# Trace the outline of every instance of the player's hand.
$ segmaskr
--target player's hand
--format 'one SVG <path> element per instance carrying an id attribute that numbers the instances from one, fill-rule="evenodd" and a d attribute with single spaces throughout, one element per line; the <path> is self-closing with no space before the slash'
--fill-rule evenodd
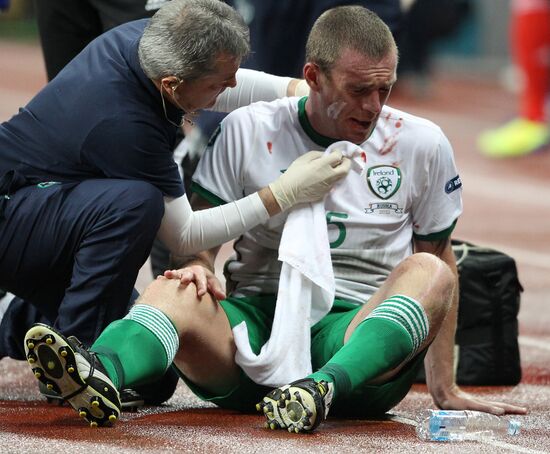
<path id="1" fill-rule="evenodd" d="M 446 410 L 472 410 L 490 413 L 497 415 L 512 414 L 527 414 L 527 408 L 500 402 L 486 400 L 480 397 L 471 395 L 463 391 L 455 384 L 451 389 L 446 392 L 444 397 L 442 396 L 437 397 L 432 394 L 433 402 L 440 408 Z"/>
<path id="2" fill-rule="evenodd" d="M 311 151 L 296 159 L 280 177 L 269 185 L 274 197 L 283 211 L 299 203 L 314 202 L 322 199 L 335 183 L 347 175 L 351 166 L 351 161 L 342 155 L 341 151 L 335 151 L 329 154 L 318 151 Z"/>
<path id="3" fill-rule="evenodd" d="M 164 277 L 170 279 L 179 279 L 182 286 L 186 286 L 191 283 L 194 283 L 197 289 L 197 295 L 199 298 L 203 296 L 208 292 L 217 300 L 225 299 L 226 295 L 220 282 L 213 272 L 201 265 L 191 265 L 183 268 L 172 270 L 168 270 L 164 272 Z"/>

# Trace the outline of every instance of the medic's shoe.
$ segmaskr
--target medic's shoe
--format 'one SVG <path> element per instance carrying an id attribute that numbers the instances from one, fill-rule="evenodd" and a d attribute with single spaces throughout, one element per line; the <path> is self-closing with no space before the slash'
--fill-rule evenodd
<path id="1" fill-rule="evenodd" d="M 481 134 L 478 140 L 478 145 L 482 154 L 489 157 L 498 158 L 517 157 L 526 155 L 534 152 L 550 143 L 550 126 L 543 122 L 535 122 L 521 117 L 511 121 L 499 128 L 487 131 Z"/>
<path id="2" fill-rule="evenodd" d="M 286 429 L 290 432 L 311 432 L 326 418 L 332 401 L 333 391 L 333 384 L 325 381 L 317 382 L 310 378 L 306 378 L 273 390 L 264 397 L 261 402 L 257 404 L 256 409 L 264 413 L 266 417 L 266 427 L 273 429 Z"/>
<path id="3" fill-rule="evenodd" d="M 48 390 L 54 391 L 70 404 L 79 414 L 83 418 L 89 422 L 91 427 L 111 425 L 119 418 L 121 409 L 119 394 L 96 355 L 88 350 L 74 337 L 67 338 L 49 326 L 42 324 L 36 324 L 26 333 L 24 344 L 27 360 L 31 367 L 36 378 L 45 385 Z"/>

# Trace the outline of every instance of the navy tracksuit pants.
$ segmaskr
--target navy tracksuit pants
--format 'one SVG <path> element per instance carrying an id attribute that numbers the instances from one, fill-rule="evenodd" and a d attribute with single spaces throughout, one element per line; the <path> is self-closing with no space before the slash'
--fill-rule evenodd
<path id="1" fill-rule="evenodd" d="M 110 322 L 123 317 L 132 301 L 133 287 L 140 268 L 147 258 L 164 213 L 163 197 L 160 191 L 148 183 L 138 181 L 106 179 L 85 181 L 78 183 L 48 183 L 20 188 L 5 202 L 3 216 L 0 216 L 0 286 L 18 296 L 10 305 L 0 325 L 0 355 L 24 360 L 23 335 L 32 324 L 39 321 L 50 324 L 66 335 L 75 335 L 84 343 L 90 345 Z"/>

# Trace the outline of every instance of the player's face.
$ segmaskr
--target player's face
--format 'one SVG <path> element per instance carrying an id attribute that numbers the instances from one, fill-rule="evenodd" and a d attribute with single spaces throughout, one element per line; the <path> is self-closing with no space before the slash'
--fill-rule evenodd
<path id="1" fill-rule="evenodd" d="M 313 112 L 312 124 L 322 134 L 336 139 L 347 140 L 353 143 L 360 144 L 368 138 L 374 129 L 382 108 L 386 102 L 392 87 L 396 80 L 397 52 L 393 51 L 377 62 L 356 51 L 347 49 L 342 54 L 328 74 L 319 73 L 318 82 L 318 92 L 314 95 L 317 99 Z"/>
<path id="2" fill-rule="evenodd" d="M 173 95 L 177 105 L 187 112 L 192 112 L 201 109 L 208 108 L 213 106 L 217 98 L 226 88 L 236 86 L 236 80 L 235 75 L 240 63 L 240 59 L 222 54 L 217 59 L 213 72 L 203 77 L 198 78 L 194 80 L 181 82 L 173 92 Z"/>

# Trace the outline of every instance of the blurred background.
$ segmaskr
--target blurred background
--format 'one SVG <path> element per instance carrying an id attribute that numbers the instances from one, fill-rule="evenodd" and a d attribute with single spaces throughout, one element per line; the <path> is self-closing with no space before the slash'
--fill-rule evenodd
<path id="1" fill-rule="evenodd" d="M 486 78 L 512 89 L 516 85 L 510 60 L 508 32 L 510 9 L 508 0 L 417 0 L 402 0 L 403 7 L 408 12 L 400 33 L 399 43 L 401 55 L 399 88 L 410 90 L 419 90 L 418 96 L 429 96 L 429 75 L 441 71 L 458 73 L 468 77 Z M 0 0 L 0 4 L 9 5 L 8 9 L 0 13 L 0 41 L 39 46 L 39 37 L 35 9 L 35 3 L 31 0 Z M 234 0 L 234 4 L 250 21 L 254 14 L 253 2 L 245 0 Z M 0 56 L 0 78 L 6 77 L 6 66 L 16 66 L 18 61 L 10 61 L 10 56 L 4 52 Z M 36 74 L 45 75 L 43 65 L 35 67 Z M 6 106 L 7 99 L 2 96 L 2 105 Z"/>

